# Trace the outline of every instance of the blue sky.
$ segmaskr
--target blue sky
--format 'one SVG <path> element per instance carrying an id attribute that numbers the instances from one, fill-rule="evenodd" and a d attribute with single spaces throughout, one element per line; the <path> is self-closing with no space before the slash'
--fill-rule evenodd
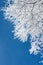
<path id="1" fill-rule="evenodd" d="M 40 59 L 40 55 L 36 55 L 36 56 L 32 54 L 33 55 L 30 55 L 28 49 L 29 51 L 30 45 L 29 39 L 27 42 L 23 43 L 18 40 L 19 39 L 14 40 L 13 37 L 13 35 L 11 31 L 13 30 L 13 26 L 9 21 L 5 20 L 4 19 L 3 13 L 4 12 L 0 11 L 0 65 L 38 65 L 43 65 L 43 64 L 40 63 L 40 64 L 38 62 Z M 0 7 L 3 7 L 4 5 L 3 1 L 6 1 L 4 0 L 0 0 Z"/>

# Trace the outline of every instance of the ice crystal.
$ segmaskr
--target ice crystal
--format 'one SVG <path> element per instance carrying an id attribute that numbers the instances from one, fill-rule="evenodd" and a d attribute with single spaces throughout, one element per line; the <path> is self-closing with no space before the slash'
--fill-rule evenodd
<path id="1" fill-rule="evenodd" d="M 5 19 L 6 19 L 10 20 L 11 24 L 12 22 L 14 26 L 13 34 L 14 32 L 14 38 L 18 38 L 19 39 L 23 42 L 27 41 L 28 36 L 31 35 L 31 42 L 30 40 L 31 44 L 31 48 L 29 50 L 31 55 L 32 53 L 36 55 L 37 54 L 42 52 L 43 50 L 43 0 L 8 0 L 6 4 L 8 4 L 3 8 Z M 42 62 L 43 62 L 43 61 L 39 61 Z"/>

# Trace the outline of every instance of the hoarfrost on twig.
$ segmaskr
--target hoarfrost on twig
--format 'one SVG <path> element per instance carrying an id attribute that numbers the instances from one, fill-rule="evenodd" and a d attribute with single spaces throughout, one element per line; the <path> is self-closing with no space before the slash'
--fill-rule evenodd
<path id="1" fill-rule="evenodd" d="M 14 38 L 18 38 L 19 39 L 23 42 L 27 41 L 27 39 L 30 33 L 31 37 L 31 48 L 29 50 L 31 55 L 32 53 L 36 55 L 37 54 L 42 52 L 40 51 L 43 51 L 42 47 L 43 49 L 43 0 L 8 0 L 7 2 L 7 6 L 6 6 L 3 8 L 5 19 L 11 20 L 9 21 L 12 22 L 14 24 L 14 28 L 13 32 L 14 34 Z M 43 60 L 41 61 L 42 63 L 43 61 Z M 12 3 L 11 4 L 11 2 L 12 2 Z"/>

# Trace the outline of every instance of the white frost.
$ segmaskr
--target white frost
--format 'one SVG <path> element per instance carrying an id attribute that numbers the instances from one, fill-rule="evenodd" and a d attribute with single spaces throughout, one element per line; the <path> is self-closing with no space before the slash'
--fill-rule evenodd
<path id="1" fill-rule="evenodd" d="M 33 52 L 35 55 L 43 51 L 43 0 L 12 0 L 8 0 L 7 2 L 7 6 L 6 6 L 3 8 L 5 19 L 7 19 L 11 21 L 14 25 L 14 31 L 13 29 L 14 37 L 14 38 L 18 38 L 19 39 L 23 42 L 27 41 L 28 36 L 31 35 L 31 48 L 29 50 L 31 55 Z M 13 2 L 11 5 L 11 1 Z M 42 60 L 42 62 L 43 62 L 43 61 Z"/>

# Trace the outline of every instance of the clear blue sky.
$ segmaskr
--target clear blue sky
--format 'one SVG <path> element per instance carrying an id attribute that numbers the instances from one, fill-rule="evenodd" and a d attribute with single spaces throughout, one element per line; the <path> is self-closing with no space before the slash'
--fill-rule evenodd
<path id="1" fill-rule="evenodd" d="M 29 39 L 27 42 L 23 43 L 16 39 L 16 40 L 13 39 L 13 35 L 11 31 L 13 30 L 13 26 L 9 21 L 5 20 L 4 19 L 3 13 L 4 12 L 0 11 L 0 65 L 38 65 L 43 65 L 43 64 L 40 63 L 40 64 L 38 62 L 40 59 L 40 55 L 35 56 L 32 54 L 31 56 L 28 51 L 30 47 Z M 3 1 L 6 1 L 4 0 L 0 0 L 0 7 L 3 7 L 4 5 Z"/>

